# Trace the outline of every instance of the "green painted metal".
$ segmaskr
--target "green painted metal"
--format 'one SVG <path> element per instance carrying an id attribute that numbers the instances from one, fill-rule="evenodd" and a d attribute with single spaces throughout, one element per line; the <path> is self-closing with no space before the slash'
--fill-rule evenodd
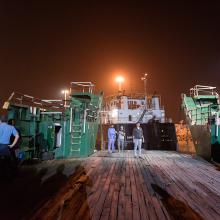
<path id="1" fill-rule="evenodd" d="M 211 95 L 204 96 L 206 95 L 198 96 L 188 96 L 184 94 L 183 93 L 182 106 L 189 120 L 190 124 L 195 125 L 203 125 L 207 124 L 210 117 L 214 115 L 219 111 L 218 104 L 218 98 L 216 95 L 210 96 Z"/>
<path id="2" fill-rule="evenodd" d="M 81 157 L 86 157 L 90 155 L 94 152 L 98 130 L 98 126 L 100 122 L 99 112 L 101 109 L 103 94 L 94 94 L 90 92 L 73 92 L 70 96 L 69 104 L 65 109 L 61 108 L 50 110 L 45 110 L 44 108 L 36 106 L 33 107 L 34 103 L 22 104 L 16 104 L 13 100 L 9 100 L 7 104 L 8 118 L 16 120 L 16 127 L 21 131 L 22 141 L 20 145 L 20 151 L 24 153 L 25 159 L 38 158 L 45 158 L 45 155 L 53 155 L 54 158 L 58 159 L 62 158 Z"/>
<path id="3" fill-rule="evenodd" d="M 62 124 L 63 130 L 63 140 L 62 138 L 63 143 L 61 148 L 55 150 L 55 158 L 81 157 L 85 157 L 93 153 L 95 148 L 96 141 L 99 121 L 99 110 L 101 109 L 102 99 L 102 94 L 96 95 L 89 93 L 74 93 L 71 98 L 70 108 L 66 109 L 65 113 L 66 119 L 64 119 Z"/>
<path id="4" fill-rule="evenodd" d="M 182 106 L 184 110 L 188 124 L 190 125 L 190 129 L 192 134 L 193 140 L 196 147 L 197 154 L 209 160 L 212 158 L 220 158 L 220 155 L 216 155 L 220 153 L 220 149 L 218 145 L 220 144 L 220 121 L 219 114 L 220 116 L 219 95 L 215 91 L 215 87 L 201 86 L 196 86 L 191 89 L 191 93 L 189 97 L 185 94 L 182 95 Z"/>

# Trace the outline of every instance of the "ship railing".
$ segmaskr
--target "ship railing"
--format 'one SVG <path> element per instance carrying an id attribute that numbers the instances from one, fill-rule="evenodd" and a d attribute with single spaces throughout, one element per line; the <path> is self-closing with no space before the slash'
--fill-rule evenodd
<path id="1" fill-rule="evenodd" d="M 116 94 L 107 96 L 106 95 L 105 100 L 109 100 L 116 99 L 121 96 L 126 96 L 130 99 L 143 99 L 143 101 L 145 97 L 144 93 L 125 93 L 121 95 Z"/>
<path id="2" fill-rule="evenodd" d="M 213 107 L 217 108 L 215 110 L 215 112 L 219 112 L 220 110 L 220 106 L 219 104 L 217 105 L 209 105 L 207 109 L 207 107 L 194 108 L 194 109 L 187 110 L 188 115 L 191 120 L 192 124 L 201 124 L 199 125 L 207 124 L 209 122 L 209 118 L 211 117 L 213 112 L 212 109 Z"/>
<path id="3" fill-rule="evenodd" d="M 76 92 L 84 92 L 82 93 L 86 92 L 93 93 L 93 90 L 95 85 L 91 82 L 71 82 L 71 93 Z"/>
<path id="4" fill-rule="evenodd" d="M 35 98 L 35 97 L 29 95 L 16 92 L 13 92 L 10 96 L 7 101 L 8 104 L 13 105 L 25 106 L 32 107 L 37 107 L 42 109 L 45 111 L 50 110 L 59 111 L 63 111 L 64 109 L 64 105 L 63 100 L 43 100 L 39 98 Z M 8 106 L 6 104 L 2 107 L 4 108 L 4 106 Z"/>
<path id="5" fill-rule="evenodd" d="M 194 87 L 190 89 L 190 96 L 208 95 L 217 96 L 219 96 L 217 92 L 216 91 L 216 87 L 210 86 L 197 85 L 195 86 Z"/>
<path id="6" fill-rule="evenodd" d="M 102 121 L 104 122 L 117 123 L 135 123 L 139 122 L 140 118 L 140 115 L 136 116 L 132 116 L 132 115 L 129 117 L 112 117 L 110 116 L 102 117 Z M 142 121 L 144 121 L 145 123 L 146 117 L 144 114 L 144 118 L 143 116 Z"/>
<path id="7" fill-rule="evenodd" d="M 104 99 L 104 105 L 106 109 L 117 108 L 121 105 L 120 101 L 120 97 L 125 96 L 127 97 L 127 101 L 130 102 L 134 101 L 135 102 L 137 100 L 141 100 L 145 102 L 147 99 L 147 103 L 140 105 L 141 106 L 143 106 L 143 108 L 152 109 L 152 98 L 156 96 L 159 100 L 159 105 L 161 110 L 164 110 L 164 108 L 165 107 L 161 106 L 161 96 L 157 94 L 148 94 L 146 98 L 143 93 L 130 93 L 132 94 L 114 95 L 106 96 Z M 139 106 L 139 105 L 134 104 L 134 106 Z M 134 109 L 138 108 L 139 107 L 134 107 Z M 133 109 L 132 107 L 131 109 Z"/>
<path id="8" fill-rule="evenodd" d="M 203 111 L 203 113 L 200 107 L 199 109 L 197 108 L 189 110 L 188 111 L 188 115 L 191 120 L 192 124 L 204 124 L 207 120 L 208 122 L 208 116 L 205 116 L 205 113 L 206 115 L 209 114 L 208 111 L 206 112 Z"/>
<path id="9" fill-rule="evenodd" d="M 103 112 L 108 112 L 114 110 L 124 110 L 123 108 L 119 108 L 118 106 L 104 106 L 102 113 Z M 165 110 L 164 106 L 160 106 L 159 108 L 152 108 L 151 106 L 147 108 L 147 111 L 151 111 L 154 110 L 154 111 L 156 110 L 163 111 Z M 125 110 L 137 110 L 138 110 L 138 109 L 143 111 L 145 108 L 146 110 L 145 105 L 140 105 L 139 107 L 135 108 L 129 108 Z"/>

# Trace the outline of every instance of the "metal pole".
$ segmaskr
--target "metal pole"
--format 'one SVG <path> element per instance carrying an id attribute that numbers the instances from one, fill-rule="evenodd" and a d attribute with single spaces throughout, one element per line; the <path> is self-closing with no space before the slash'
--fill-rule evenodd
<path id="1" fill-rule="evenodd" d="M 122 90 L 122 83 L 120 81 L 118 84 L 119 88 L 119 92 L 123 91 Z"/>
<path id="2" fill-rule="evenodd" d="M 67 92 L 65 91 L 64 95 L 65 101 L 64 105 L 65 105 L 64 107 L 66 108 L 66 103 L 67 96 Z"/>
<path id="3" fill-rule="evenodd" d="M 101 140 L 101 148 L 100 146 L 101 150 L 105 150 L 104 147 L 104 142 L 103 133 L 102 120 L 102 115 L 100 111 L 99 115 L 100 113 L 100 126 Z"/>
<path id="4" fill-rule="evenodd" d="M 86 127 L 86 122 L 87 110 L 85 108 L 84 113 L 84 117 L 83 128 L 83 132 L 85 135 Z"/>
<path id="5" fill-rule="evenodd" d="M 63 142 L 63 158 L 65 158 L 65 154 L 66 142 L 66 120 L 64 115 L 64 128 L 63 137 L 64 135 L 63 139 L 64 137 Z"/>
<path id="6" fill-rule="evenodd" d="M 70 108 L 70 128 L 69 129 L 71 134 L 72 130 L 73 116 L 73 108 Z"/>
<path id="7" fill-rule="evenodd" d="M 147 79 L 148 73 L 144 73 L 144 76 L 142 77 L 141 78 L 142 81 L 144 81 L 144 89 L 145 103 L 145 109 L 147 109 Z"/>
<path id="8" fill-rule="evenodd" d="M 144 81 L 144 85 L 145 89 L 144 87 L 145 93 L 145 102 L 146 104 L 145 105 L 147 109 L 147 92 L 146 85 L 147 87 L 147 83 L 146 80 L 147 82 L 146 78 Z"/>

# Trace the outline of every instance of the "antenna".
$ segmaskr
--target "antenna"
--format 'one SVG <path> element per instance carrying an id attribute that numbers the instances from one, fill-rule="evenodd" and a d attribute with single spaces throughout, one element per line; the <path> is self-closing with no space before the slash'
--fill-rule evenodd
<path id="1" fill-rule="evenodd" d="M 150 74 L 146 72 L 142 74 L 144 75 L 141 77 L 142 82 L 143 80 L 144 82 L 144 88 L 145 102 L 145 108 L 147 108 L 147 76 Z"/>

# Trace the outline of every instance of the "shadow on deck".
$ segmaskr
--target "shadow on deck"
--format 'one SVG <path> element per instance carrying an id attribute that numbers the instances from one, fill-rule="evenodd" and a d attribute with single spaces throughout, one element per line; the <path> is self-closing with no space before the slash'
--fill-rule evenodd
<path id="1" fill-rule="evenodd" d="M 143 150 L 142 158 L 134 158 L 133 151 L 126 151 L 122 153 L 117 153 L 109 154 L 106 152 L 97 152 L 86 160 L 78 161 L 67 169 L 72 170 L 68 175 L 64 174 L 67 164 L 61 161 L 54 161 L 53 164 L 60 163 L 55 166 L 50 166 L 49 170 L 54 170 L 54 173 L 46 178 L 45 177 L 49 171 L 47 166 L 40 166 L 41 169 L 29 168 L 21 174 L 12 183 L 1 182 L 1 206 L 0 214 L 2 219 L 39 219 L 43 220 L 62 219 L 131 219 L 135 220 L 142 219 L 156 219 L 160 220 L 167 219 L 220 219 L 220 174 L 213 165 L 189 155 L 180 154 L 175 152 L 157 151 L 147 151 Z"/>

